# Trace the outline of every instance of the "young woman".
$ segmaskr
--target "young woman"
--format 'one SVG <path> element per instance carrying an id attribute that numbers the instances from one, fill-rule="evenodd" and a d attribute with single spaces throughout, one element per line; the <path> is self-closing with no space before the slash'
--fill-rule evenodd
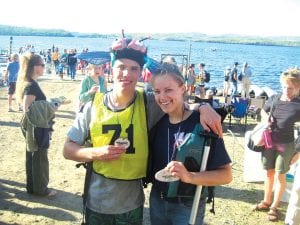
<path id="1" fill-rule="evenodd" d="M 212 186 L 230 183 L 232 178 L 230 163 L 230 159 L 226 151 L 223 140 L 220 137 L 212 142 L 211 149 L 207 166 L 207 171 L 201 172 L 191 172 L 192 165 L 193 159 L 188 162 L 187 158 L 179 160 L 176 156 L 178 151 L 184 154 L 195 150 L 192 146 L 196 146 L 196 150 L 201 149 L 201 146 L 197 146 L 196 141 L 203 141 L 198 134 L 195 133 L 196 129 L 204 131 L 202 127 L 199 123 L 199 113 L 185 108 L 184 105 L 184 99 L 186 91 L 185 86 L 184 79 L 176 65 L 163 63 L 160 71 L 152 76 L 152 84 L 156 102 L 166 114 L 156 125 L 151 131 L 150 139 L 152 156 L 152 170 L 151 172 L 152 176 L 158 172 L 164 170 L 170 172 L 172 176 L 178 177 L 180 180 L 178 191 L 171 193 L 171 186 L 174 186 L 174 182 L 162 182 L 153 178 L 152 182 L 153 184 L 150 196 L 150 214 L 151 224 L 155 225 L 176 224 L 187 224 L 190 216 L 194 194 L 194 191 L 188 191 L 196 185 Z M 203 224 L 205 205 L 204 196 L 202 196 L 202 200 L 198 211 L 196 224 Z M 184 198 L 181 193 L 185 193 Z M 201 154 L 199 150 L 198 155 Z"/>
<path id="2" fill-rule="evenodd" d="M 191 64 L 188 68 L 187 75 L 187 91 L 189 96 L 193 96 L 192 95 L 194 91 L 194 87 L 196 79 L 195 68 L 195 64 Z"/>
<path id="3" fill-rule="evenodd" d="M 281 74 L 280 80 L 282 87 L 282 94 L 272 96 L 266 103 L 262 111 L 262 118 L 264 119 L 268 118 L 268 114 L 272 107 L 271 122 L 271 137 L 273 146 L 271 150 L 266 150 L 262 152 L 262 160 L 263 168 L 267 171 L 265 180 L 264 195 L 264 200 L 254 206 L 254 210 L 263 211 L 268 211 L 268 219 L 271 221 L 276 221 L 279 215 L 278 208 L 281 198 L 285 190 L 286 184 L 286 174 L 290 168 L 289 166 L 292 161 L 293 163 L 300 153 L 296 152 L 294 144 L 294 126 L 296 122 L 300 121 L 300 99 L 299 95 L 300 89 L 300 69 L 289 69 Z M 274 196 L 272 202 L 272 191 L 274 187 Z M 277 180 L 277 184 L 275 185 L 275 179 Z"/>
<path id="4" fill-rule="evenodd" d="M 205 69 L 205 65 L 204 63 L 200 63 L 199 66 L 199 73 L 197 78 L 196 81 L 197 95 L 198 93 L 200 98 L 205 98 L 205 85 L 206 75 L 207 73 Z"/>
<path id="5" fill-rule="evenodd" d="M 23 102 L 24 112 L 24 117 L 22 121 L 22 131 L 24 132 L 26 141 L 26 171 L 27 181 L 26 188 L 28 193 L 44 196 L 54 196 L 57 192 L 48 188 L 49 178 L 49 166 L 48 157 L 49 139 L 51 130 L 50 127 L 53 122 L 54 114 L 54 110 L 46 100 L 46 97 L 37 82 L 38 78 L 43 75 L 45 67 L 45 63 L 41 56 L 31 53 L 22 56 L 21 67 L 17 82 L 17 96 L 19 102 Z M 45 124 L 46 128 L 41 128 L 37 125 L 32 127 L 30 125 L 35 123 L 33 119 L 36 118 L 30 118 L 30 123 L 25 124 L 26 119 L 32 114 L 37 113 L 44 116 L 45 121 L 40 120 L 42 116 L 35 122 L 39 124 Z M 32 133 L 34 133 L 35 138 L 31 139 Z"/>

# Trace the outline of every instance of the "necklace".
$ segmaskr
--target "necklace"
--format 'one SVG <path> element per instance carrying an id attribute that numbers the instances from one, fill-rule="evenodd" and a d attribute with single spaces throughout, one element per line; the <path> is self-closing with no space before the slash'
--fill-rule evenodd
<path id="1" fill-rule="evenodd" d="M 167 162 L 168 164 L 171 160 L 175 160 L 176 156 L 177 149 L 179 146 L 181 142 L 180 139 L 180 133 L 182 122 L 184 118 L 185 111 L 185 107 L 183 105 L 182 111 L 182 115 L 181 120 L 179 124 L 179 127 L 176 133 L 175 134 L 175 140 L 173 146 L 174 147 L 170 150 L 170 131 L 169 126 L 168 129 L 168 150 L 167 148 L 168 156 Z M 172 175 L 168 170 L 162 169 L 155 174 L 155 179 L 156 179 L 162 182 L 169 182 L 178 181 L 179 179 L 179 177 L 175 176 Z M 173 152 L 172 153 L 170 158 L 170 151 Z"/>
<path id="2" fill-rule="evenodd" d="M 182 114 L 181 119 L 179 123 L 179 126 L 177 131 L 174 135 L 174 145 L 170 144 L 171 139 L 170 138 L 170 129 L 168 126 L 168 151 L 167 149 L 168 156 L 167 163 L 168 163 L 173 160 L 175 160 L 178 147 L 179 147 L 182 141 L 182 137 L 181 139 L 180 134 L 182 122 L 184 118 L 185 111 L 185 107 L 183 106 L 182 110 Z M 170 148 L 172 145 L 172 149 Z M 171 157 L 169 156 L 171 155 Z M 170 153 L 171 151 L 171 154 Z"/>
<path id="3" fill-rule="evenodd" d="M 183 137 L 180 136 L 180 131 L 183 119 L 184 119 L 185 109 L 184 105 L 183 104 L 182 110 L 181 121 L 179 122 L 179 126 L 177 131 L 174 136 L 174 140 L 175 138 L 174 145 L 170 144 L 170 130 L 168 126 L 168 150 L 167 148 L 168 164 L 171 160 L 175 160 L 176 159 L 176 155 L 178 148 L 183 142 Z M 180 177 L 174 176 L 168 171 L 165 168 L 160 170 L 155 173 L 155 179 L 162 182 L 169 182 L 178 181 Z M 173 146 L 173 147 L 174 148 L 170 149 L 170 146 Z M 171 152 L 173 153 L 170 154 L 170 151 Z"/>

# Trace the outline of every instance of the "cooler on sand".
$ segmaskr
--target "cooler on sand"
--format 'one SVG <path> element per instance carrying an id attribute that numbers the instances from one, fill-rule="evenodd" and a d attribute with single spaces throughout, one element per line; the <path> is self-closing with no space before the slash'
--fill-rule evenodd
<path id="1" fill-rule="evenodd" d="M 288 203 L 291 195 L 291 191 L 293 186 L 293 179 L 289 179 L 287 176 L 286 184 L 286 188 L 283 195 L 281 199 L 281 203 L 282 202 Z M 291 174 L 286 174 L 289 175 Z"/>
<path id="2" fill-rule="evenodd" d="M 243 178 L 245 182 L 263 182 L 265 178 L 266 171 L 264 170 L 263 169 L 261 161 L 261 153 L 259 152 L 255 152 L 249 149 L 247 145 L 250 137 L 250 131 L 247 131 L 245 134 L 244 153 L 244 163 Z"/>
<path id="3" fill-rule="evenodd" d="M 287 224 L 294 225 L 299 224 L 300 220 L 300 161 L 298 161 L 298 162 L 295 166 L 294 180 L 294 184 L 292 190 L 290 198 L 289 203 L 286 214 L 285 223 Z"/>
<path id="4" fill-rule="evenodd" d="M 291 195 L 292 187 L 293 189 L 294 178 L 296 166 L 295 163 L 293 166 L 292 164 L 289 171 L 286 175 L 286 188 L 284 193 L 281 199 L 282 202 L 284 202 L 288 203 Z"/>

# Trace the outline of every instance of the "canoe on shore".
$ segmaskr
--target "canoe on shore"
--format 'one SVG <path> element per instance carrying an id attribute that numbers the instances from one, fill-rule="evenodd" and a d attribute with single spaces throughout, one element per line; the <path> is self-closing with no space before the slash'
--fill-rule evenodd
<path id="1" fill-rule="evenodd" d="M 277 94 L 277 92 L 269 87 L 266 86 L 262 87 L 259 86 L 255 84 L 251 84 L 253 85 L 250 85 L 250 94 L 251 96 L 260 97 L 264 97 L 268 98 L 275 94 Z M 223 91 L 222 87 L 213 92 L 218 96 L 221 96 L 223 92 Z M 240 95 L 241 91 L 241 86 L 239 83 L 238 88 L 238 92 Z M 215 89 L 215 87 L 208 87 L 205 89 Z M 231 93 L 231 90 L 233 89 L 230 88 L 228 93 Z"/>

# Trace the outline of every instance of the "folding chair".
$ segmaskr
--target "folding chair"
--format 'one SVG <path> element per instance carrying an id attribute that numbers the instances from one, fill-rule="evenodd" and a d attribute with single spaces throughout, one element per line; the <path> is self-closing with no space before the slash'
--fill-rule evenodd
<path id="1" fill-rule="evenodd" d="M 203 103 L 201 102 L 209 103 L 214 109 L 221 117 L 221 123 L 223 123 L 223 122 L 226 117 L 228 113 L 228 111 L 226 107 L 225 106 L 214 108 L 213 103 L 214 99 L 213 98 L 209 99 L 203 99 L 196 96 L 195 99 L 195 103 Z"/>
<path id="2" fill-rule="evenodd" d="M 261 120 L 261 116 L 260 114 L 263 107 L 265 103 L 266 99 L 264 96 L 257 96 L 259 97 L 251 98 L 250 99 L 249 108 L 248 112 L 248 116 L 250 116 L 254 119 L 256 119 L 256 121 L 260 121 Z"/>
<path id="3" fill-rule="evenodd" d="M 232 127 L 232 118 L 240 120 L 244 119 L 244 132 L 246 131 L 247 119 L 248 110 L 249 104 L 249 99 L 247 99 L 239 97 L 233 97 L 231 104 L 229 107 L 229 127 Z"/>

